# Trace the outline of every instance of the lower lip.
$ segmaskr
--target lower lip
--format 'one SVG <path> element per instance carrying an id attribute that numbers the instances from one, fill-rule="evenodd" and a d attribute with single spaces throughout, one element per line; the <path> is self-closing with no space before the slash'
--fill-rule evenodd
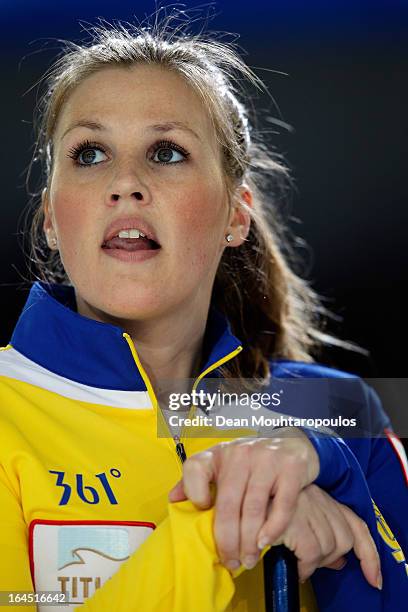
<path id="1" fill-rule="evenodd" d="M 122 249 L 112 249 L 102 248 L 102 251 L 107 255 L 114 258 L 125 262 L 129 262 L 133 263 L 140 262 L 150 259 L 154 257 L 159 253 L 161 249 L 150 249 L 134 251 L 126 251 Z"/>

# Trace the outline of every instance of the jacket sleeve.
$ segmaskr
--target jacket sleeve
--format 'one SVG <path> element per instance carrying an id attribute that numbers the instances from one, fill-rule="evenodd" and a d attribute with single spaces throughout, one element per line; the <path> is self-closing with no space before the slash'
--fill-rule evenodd
<path id="1" fill-rule="evenodd" d="M 33 584 L 31 578 L 28 552 L 27 529 L 18 496 L 7 476 L 2 465 L 0 463 L 0 548 L 1 552 L 0 559 L 0 589 L 3 598 L 7 598 L 7 592 L 34 592 Z M 21 606 L 13 605 L 13 610 L 27 612 L 36 610 L 36 606 L 27 605 Z"/>
<path id="2" fill-rule="evenodd" d="M 369 439 L 366 443 L 367 450 L 366 457 L 363 467 L 373 500 L 377 502 L 380 507 L 382 516 L 392 529 L 394 535 L 406 557 L 408 557 L 408 472 L 407 458 L 402 443 L 393 431 L 389 418 L 385 418 L 382 424 L 382 435 Z M 381 402 L 377 394 L 372 388 L 368 387 L 368 396 L 369 408 L 371 412 L 377 414 L 382 412 Z M 351 440 L 349 445 L 352 451 L 356 441 Z"/>
<path id="3" fill-rule="evenodd" d="M 374 436 L 346 439 L 325 437 L 309 432 L 309 437 L 319 456 L 320 462 L 320 472 L 315 484 L 324 489 L 338 501 L 348 506 L 367 523 L 380 555 L 383 583 L 382 592 L 368 585 L 360 569 L 358 560 L 352 552 L 347 555 L 348 562 L 342 571 L 336 572 L 323 568 L 316 571 L 312 579 L 319 606 L 330 612 L 341 609 L 368 609 L 373 611 L 398 610 L 402 599 L 408 596 L 407 534 L 408 530 L 408 489 L 403 467 L 406 458 L 401 442 L 398 457 L 390 440 L 393 436 L 390 423 L 383 410 L 379 398 L 372 388 L 361 381 L 366 395 L 366 410 L 372 414 L 372 421 L 381 422 L 382 432 Z M 338 588 L 348 582 L 351 588 Z"/>
<path id="4" fill-rule="evenodd" d="M 212 530 L 214 508 L 198 511 L 189 500 L 168 505 L 169 515 L 106 583 L 81 605 L 74 608 L 75 612 L 107 612 L 113 610 L 117 612 L 169 612 L 183 612 L 196 609 L 197 602 L 200 602 L 200 612 L 221 612 L 226 610 L 235 592 L 234 579 L 246 570 L 242 566 L 231 574 L 218 560 Z M 270 548 L 266 546 L 261 556 Z"/>

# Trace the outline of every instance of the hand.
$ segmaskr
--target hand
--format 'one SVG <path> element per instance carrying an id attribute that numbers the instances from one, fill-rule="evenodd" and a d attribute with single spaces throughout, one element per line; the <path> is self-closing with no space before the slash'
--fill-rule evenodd
<path id="1" fill-rule="evenodd" d="M 259 534 L 259 543 L 263 540 L 261 550 L 268 544 L 278 545 L 283 544 L 294 552 L 298 560 L 298 567 L 299 579 L 303 582 L 312 575 L 316 568 L 323 567 L 334 569 L 342 569 L 347 561 L 343 555 L 353 549 L 356 556 L 360 561 L 362 570 L 368 582 L 374 587 L 381 589 L 382 581 L 379 555 L 366 523 L 361 519 L 348 507 L 336 501 L 328 494 L 317 486 L 312 484 L 303 489 L 298 496 L 297 506 L 290 523 L 285 532 L 276 540 L 268 536 L 269 530 L 269 517 Z M 272 519 L 274 501 L 270 501 L 269 515 Z"/>
<path id="2" fill-rule="evenodd" d="M 200 510 L 213 506 L 210 483 L 216 483 L 214 536 L 220 560 L 231 571 L 240 566 L 240 558 L 248 569 L 256 564 L 259 554 L 257 543 L 258 534 L 266 519 L 270 496 L 274 498 L 273 511 L 268 520 L 268 534 L 273 542 L 285 532 L 297 507 L 297 501 L 301 490 L 317 478 L 319 471 L 319 458 L 312 444 L 301 430 L 292 427 L 280 430 L 277 438 L 243 438 L 221 443 L 188 458 L 183 465 L 183 477 L 169 493 L 169 501 L 174 502 L 189 498 Z"/>

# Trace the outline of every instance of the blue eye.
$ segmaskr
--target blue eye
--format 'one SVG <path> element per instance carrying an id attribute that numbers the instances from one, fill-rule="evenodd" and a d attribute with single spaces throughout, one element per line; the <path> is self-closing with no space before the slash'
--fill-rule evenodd
<path id="1" fill-rule="evenodd" d="M 96 158 L 95 151 L 101 152 L 105 154 L 104 150 L 101 146 L 96 143 L 86 140 L 77 146 L 70 149 L 68 157 L 72 158 L 78 166 L 88 166 L 97 165 L 101 160 L 95 164 L 96 163 L 92 163 Z"/>
<path id="2" fill-rule="evenodd" d="M 152 160 L 156 163 L 163 165 L 173 164 L 182 162 L 186 160 L 189 154 L 186 150 L 175 143 L 170 141 L 160 141 L 154 145 L 154 151 L 155 155 L 159 154 L 160 159 L 158 161 Z M 174 150 L 182 158 L 174 160 Z M 164 151 L 164 155 L 160 152 Z"/>

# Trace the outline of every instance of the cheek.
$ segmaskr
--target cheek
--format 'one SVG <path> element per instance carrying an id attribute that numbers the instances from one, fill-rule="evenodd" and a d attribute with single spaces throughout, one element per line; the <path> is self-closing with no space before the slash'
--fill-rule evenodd
<path id="1" fill-rule="evenodd" d="M 194 188 L 190 190 L 187 198 L 178 201 L 178 234 L 184 237 L 183 244 L 189 256 L 197 262 L 207 261 L 219 253 L 228 218 L 227 204 L 225 200 L 221 186 L 214 186 L 209 185 L 204 188 Z"/>
<path id="2" fill-rule="evenodd" d="M 61 248 L 61 254 L 63 258 L 67 260 L 79 255 L 84 249 L 89 242 L 89 236 L 86 240 L 86 234 L 91 232 L 93 224 L 86 207 L 75 195 L 66 194 L 62 197 L 57 195 L 54 201 L 54 211 L 56 227 Z"/>

